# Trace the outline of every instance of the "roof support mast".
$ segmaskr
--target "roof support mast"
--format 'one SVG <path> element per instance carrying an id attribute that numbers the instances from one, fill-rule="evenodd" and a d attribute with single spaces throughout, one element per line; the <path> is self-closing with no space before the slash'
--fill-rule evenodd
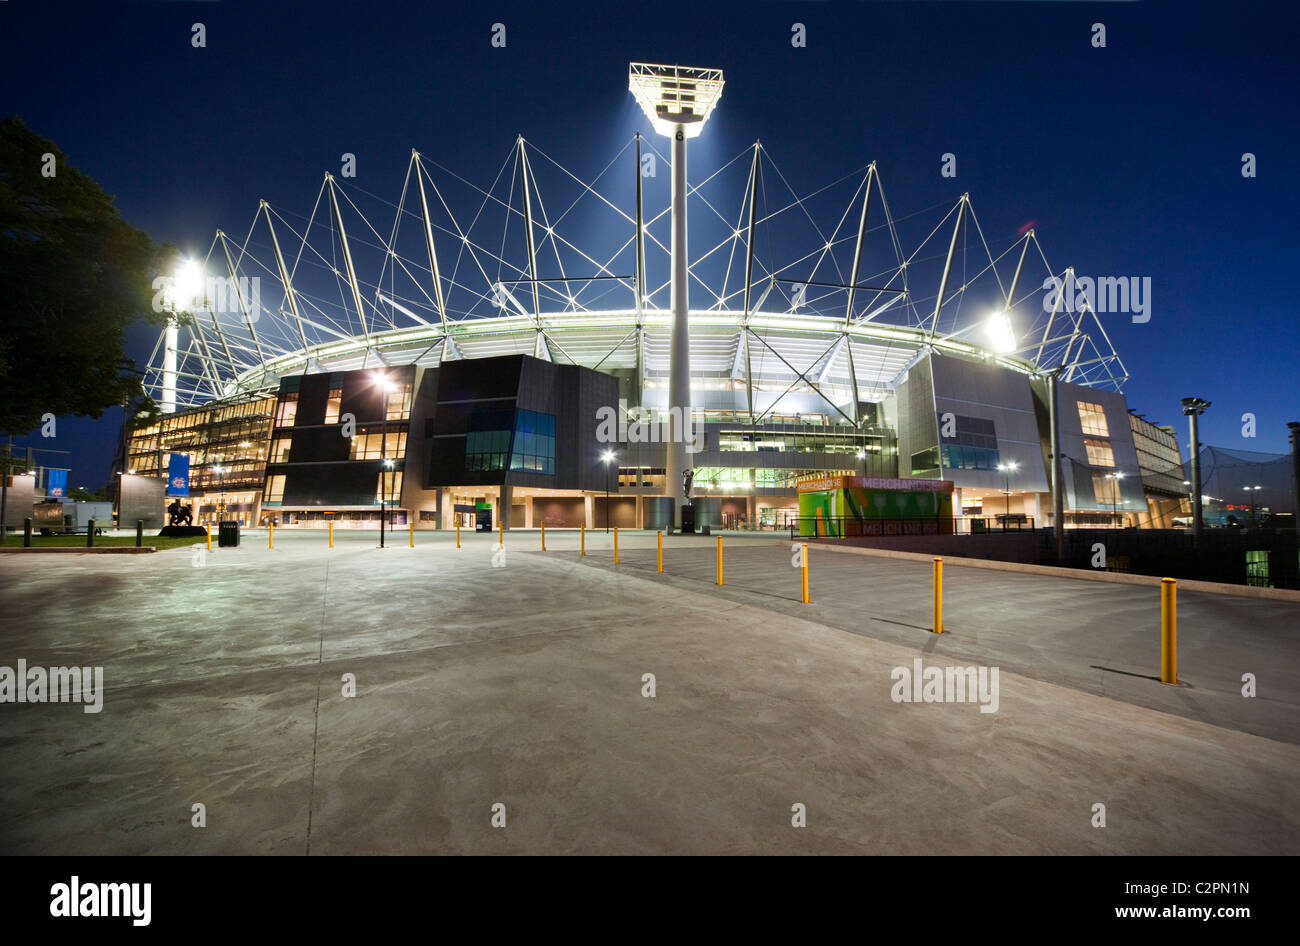
<path id="1" fill-rule="evenodd" d="M 291 279 L 275 232 L 267 202 L 263 199 L 260 203 L 260 208 L 264 213 L 270 235 L 281 280 L 286 293 L 286 298 L 298 329 L 303 348 L 304 356 L 306 356 L 309 348 Z"/>
<path id="2" fill-rule="evenodd" d="M 537 269 L 535 241 L 533 231 L 532 211 L 527 158 L 524 138 L 520 135 L 517 142 L 525 225 L 525 231 L 529 270 L 529 276 L 533 307 L 533 315 L 536 325 L 537 332 L 535 352 L 539 356 L 544 350 L 549 356 L 549 352 L 540 320 L 539 278 Z"/>
<path id="3" fill-rule="evenodd" d="M 636 177 L 635 196 L 636 232 L 635 236 L 636 252 L 635 297 L 636 329 L 636 368 L 635 387 L 638 406 L 642 405 L 644 395 L 645 355 L 645 336 L 643 316 L 644 296 L 646 283 L 645 262 L 643 203 L 642 137 L 638 131 L 636 137 Z"/>
<path id="4" fill-rule="evenodd" d="M 852 390 L 851 401 L 851 413 L 855 425 L 860 425 L 859 396 L 852 356 L 851 343 L 848 337 L 848 329 L 852 323 L 853 309 L 870 206 L 871 186 L 876 174 L 876 165 L 874 161 L 869 165 L 865 187 L 862 207 L 847 295 L 845 318 L 845 328 L 842 337 L 847 348 Z"/>
<path id="5" fill-rule="evenodd" d="M 447 333 L 446 308 L 435 245 L 433 237 L 430 212 L 424 185 L 422 168 L 418 152 L 412 150 L 412 160 L 415 166 L 418 191 L 420 202 L 424 236 L 431 270 L 435 299 L 444 337 Z M 442 353 L 444 361 L 448 350 L 445 345 Z"/>
<path id="6" fill-rule="evenodd" d="M 752 281 L 755 245 L 757 190 L 761 144 L 757 140 L 753 146 L 754 151 L 750 177 L 747 237 L 746 268 L 744 295 L 744 307 L 741 331 L 738 337 L 738 344 L 745 345 L 745 372 L 748 410 L 751 426 L 755 421 L 751 359 L 747 335 L 751 306 Z"/>
<path id="7" fill-rule="evenodd" d="M 333 175 L 327 172 L 325 176 L 325 183 L 329 193 L 330 203 L 339 236 L 346 272 L 363 333 L 368 347 L 370 342 L 366 321 L 363 301 L 338 200 L 336 194 L 336 187 Z"/>

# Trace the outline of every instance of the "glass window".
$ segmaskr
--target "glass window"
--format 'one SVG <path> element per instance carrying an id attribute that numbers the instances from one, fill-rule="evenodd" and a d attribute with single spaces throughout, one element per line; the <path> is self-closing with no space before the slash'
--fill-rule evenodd
<path id="1" fill-rule="evenodd" d="M 1109 437 L 1108 425 L 1104 410 L 1100 405 L 1094 403 L 1079 401 L 1077 404 L 1083 433 L 1104 437 Z"/>
<path id="2" fill-rule="evenodd" d="M 409 416 L 412 386 L 409 381 L 395 384 L 388 392 L 386 402 L 386 419 L 391 420 L 407 419 Z"/>
<path id="3" fill-rule="evenodd" d="M 338 422 L 341 404 L 341 388 L 332 388 L 329 393 L 326 404 L 325 421 L 326 424 L 333 424 Z"/>
<path id="4" fill-rule="evenodd" d="M 263 501 L 264 504 L 280 503 L 282 500 L 286 478 L 284 474 L 276 474 L 268 477 L 264 492 Z"/>
<path id="5" fill-rule="evenodd" d="M 274 463 L 288 462 L 290 454 L 291 439 L 287 437 L 282 438 L 278 438 L 272 442 L 271 453 L 269 462 Z"/>
<path id="6" fill-rule="evenodd" d="M 1085 439 L 1084 443 L 1086 450 L 1088 461 L 1091 465 L 1098 466 L 1115 467 L 1113 451 L 1111 445 L 1105 441 L 1090 439 Z"/>
<path id="7" fill-rule="evenodd" d="M 400 500 L 403 475 L 402 470 L 392 470 L 384 469 L 379 475 L 376 485 L 375 499 L 377 503 L 381 502 L 381 496 L 386 490 L 387 494 L 384 498 L 391 504 Z"/>
<path id="8" fill-rule="evenodd" d="M 281 394 L 277 408 L 274 425 L 278 427 L 284 427 L 293 426 L 295 422 L 298 397 L 297 393 Z"/>
<path id="9" fill-rule="evenodd" d="M 1118 479 L 1099 472 L 1092 472 L 1095 501 L 1099 504 L 1115 506 L 1121 502 L 1120 483 Z"/>
<path id="10" fill-rule="evenodd" d="M 406 431 L 389 430 L 386 435 L 382 431 L 369 428 L 362 428 L 351 439 L 349 460 L 400 459 L 405 457 L 406 441 Z"/>

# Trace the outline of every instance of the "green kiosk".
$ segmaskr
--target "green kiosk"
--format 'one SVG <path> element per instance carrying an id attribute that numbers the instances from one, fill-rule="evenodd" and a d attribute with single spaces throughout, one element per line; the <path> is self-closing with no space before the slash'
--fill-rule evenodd
<path id="1" fill-rule="evenodd" d="M 832 537 L 954 534 L 952 498 L 954 486 L 952 481 L 882 478 L 839 475 L 810 478 L 797 484 L 798 506 L 798 534 L 802 537 Z"/>

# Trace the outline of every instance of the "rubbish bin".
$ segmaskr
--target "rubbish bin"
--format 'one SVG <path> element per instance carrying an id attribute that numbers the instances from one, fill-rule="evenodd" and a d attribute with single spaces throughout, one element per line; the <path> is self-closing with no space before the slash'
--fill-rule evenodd
<path id="1" fill-rule="evenodd" d="M 219 522 L 218 547 L 238 547 L 239 543 L 239 522 L 234 520 L 228 520 Z"/>
<path id="2" fill-rule="evenodd" d="M 682 534 L 694 534 L 696 529 L 695 506 L 691 503 L 687 503 L 682 506 L 681 513 L 681 530 Z"/>

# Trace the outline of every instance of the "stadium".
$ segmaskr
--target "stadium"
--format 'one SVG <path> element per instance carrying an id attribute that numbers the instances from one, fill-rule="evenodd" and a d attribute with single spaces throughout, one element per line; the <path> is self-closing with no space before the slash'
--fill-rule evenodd
<path id="1" fill-rule="evenodd" d="M 688 142 L 707 139 L 706 123 L 725 89 L 721 71 L 633 63 L 628 89 L 644 112 L 646 127 L 585 168 L 569 169 L 522 135 L 504 147 L 500 165 L 476 176 L 412 150 L 405 178 L 376 194 L 348 173 L 325 173 L 312 206 L 288 207 L 263 199 L 240 232 L 221 231 L 158 290 L 167 318 L 143 380 L 162 417 L 123 433 L 120 519 L 160 522 L 174 456 L 187 458 L 183 494 L 195 497 L 198 522 L 375 528 L 385 504 L 392 525 L 447 529 L 459 525 L 679 527 L 689 497 L 700 523 L 725 528 L 784 528 L 797 514 L 798 483 L 830 475 L 952 482 L 958 532 L 992 518 L 1027 526 L 1052 524 L 1051 437 L 1058 434 L 1063 524 L 1167 526 L 1188 501 L 1174 432 L 1133 415 L 1121 394 L 1127 373 L 1086 293 L 1051 291 L 1074 283 L 1073 269 L 1052 265 L 1033 228 L 1009 240 L 986 233 L 968 193 L 933 207 L 893 207 L 885 167 L 867 162 L 826 183 L 803 183 L 759 142 L 710 168 L 687 162 Z M 655 430 L 651 436 L 608 438 L 597 426 L 602 410 Z"/>

